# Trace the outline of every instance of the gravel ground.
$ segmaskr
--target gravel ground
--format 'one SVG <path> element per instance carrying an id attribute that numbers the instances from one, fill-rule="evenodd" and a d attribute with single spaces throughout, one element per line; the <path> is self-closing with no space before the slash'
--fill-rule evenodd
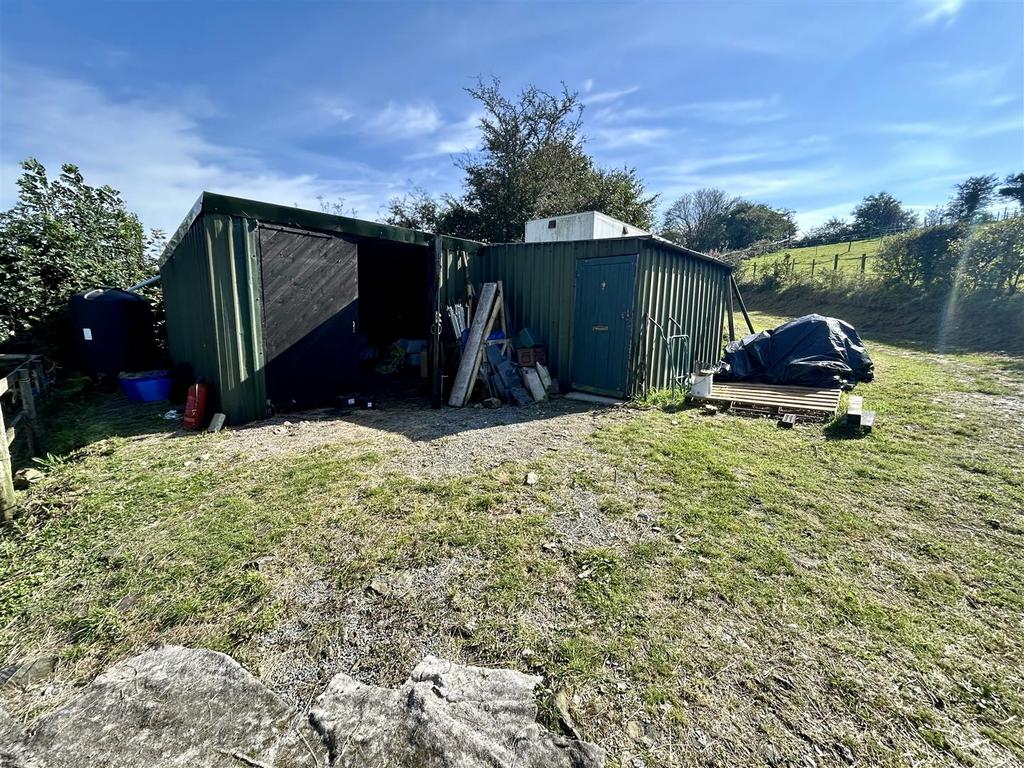
<path id="1" fill-rule="evenodd" d="M 554 450 L 581 448 L 598 424 L 628 417 L 628 409 L 621 406 L 607 406 L 561 398 L 524 407 L 503 406 L 495 409 L 479 407 L 434 410 L 417 402 L 404 402 L 379 410 L 321 410 L 279 417 L 229 432 L 227 450 L 256 458 L 300 452 L 329 444 L 341 451 L 363 452 L 370 447 L 388 455 L 388 467 L 421 478 L 439 478 L 473 474 L 509 461 L 529 461 Z"/>

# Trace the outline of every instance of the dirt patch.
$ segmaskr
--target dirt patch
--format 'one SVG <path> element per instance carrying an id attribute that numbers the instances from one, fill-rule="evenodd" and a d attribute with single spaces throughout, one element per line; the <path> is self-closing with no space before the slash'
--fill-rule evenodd
<path id="1" fill-rule="evenodd" d="M 294 454 L 329 445 L 341 451 L 361 452 L 370 448 L 388 455 L 387 467 L 420 478 L 440 478 L 467 475 L 508 462 L 529 462 L 555 451 L 581 448 L 599 423 L 628 417 L 624 407 L 599 407 L 565 398 L 522 407 L 444 409 L 434 411 L 416 402 L 398 403 L 381 410 L 315 411 L 280 417 L 226 432 L 224 451 L 257 460 L 277 455 Z"/>

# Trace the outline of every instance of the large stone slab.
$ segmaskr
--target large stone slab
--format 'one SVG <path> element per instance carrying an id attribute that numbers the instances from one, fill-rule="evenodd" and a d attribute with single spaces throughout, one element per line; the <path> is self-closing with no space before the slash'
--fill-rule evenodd
<path id="1" fill-rule="evenodd" d="M 368 686 L 342 673 L 334 677 L 311 714 L 311 720 L 329 744 L 332 766 L 351 768 L 377 766 L 399 768 L 599 768 L 604 765 L 604 751 L 592 744 L 551 733 L 537 724 L 534 691 L 541 679 L 514 671 L 457 665 L 428 655 L 414 670 L 410 678 L 397 689 Z"/>
<path id="2" fill-rule="evenodd" d="M 214 651 L 166 646 L 115 664 L 66 705 L 40 719 L 19 745 L 7 748 L 9 764 L 46 768 L 80 768 L 144 766 L 148 768 L 188 766 L 239 768 L 246 765 L 279 768 L 315 768 L 326 764 L 326 751 L 319 736 L 291 709 L 230 657 Z"/>

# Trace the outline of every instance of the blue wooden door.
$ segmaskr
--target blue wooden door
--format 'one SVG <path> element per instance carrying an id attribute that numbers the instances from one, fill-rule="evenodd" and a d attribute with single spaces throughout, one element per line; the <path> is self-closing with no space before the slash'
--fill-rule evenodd
<path id="1" fill-rule="evenodd" d="M 572 388 L 615 397 L 625 397 L 628 391 L 628 370 L 637 257 L 633 255 L 577 260 L 576 285 L 572 374 Z"/>

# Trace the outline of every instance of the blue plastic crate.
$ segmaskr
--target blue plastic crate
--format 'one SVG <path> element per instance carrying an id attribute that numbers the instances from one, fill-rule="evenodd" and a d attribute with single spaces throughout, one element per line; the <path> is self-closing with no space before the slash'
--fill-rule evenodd
<path id="1" fill-rule="evenodd" d="M 167 371 L 152 371 L 144 373 L 120 374 L 119 379 L 121 388 L 128 399 L 134 402 L 154 402 L 168 399 L 171 381 Z"/>

